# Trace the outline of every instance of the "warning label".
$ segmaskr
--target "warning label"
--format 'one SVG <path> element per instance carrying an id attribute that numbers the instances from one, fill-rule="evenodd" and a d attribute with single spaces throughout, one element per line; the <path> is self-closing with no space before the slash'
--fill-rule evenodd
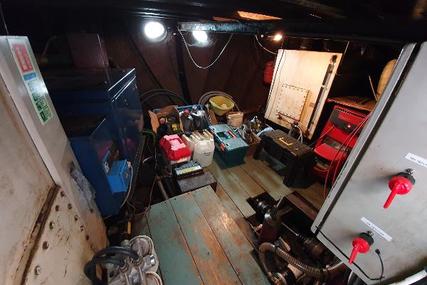
<path id="1" fill-rule="evenodd" d="M 14 54 L 16 60 L 22 73 L 27 73 L 25 72 L 33 71 L 33 67 L 30 58 L 25 44 L 16 43 L 12 45 L 12 50 Z"/>
<path id="2" fill-rule="evenodd" d="M 49 105 L 48 98 L 47 100 L 48 93 L 47 89 L 40 75 L 34 70 L 34 66 L 32 61 L 30 55 L 28 48 L 24 39 L 10 39 L 9 42 L 13 56 L 19 68 L 20 73 L 30 97 L 34 107 L 40 120 L 43 125 L 47 123 L 52 117 L 52 111 Z"/>

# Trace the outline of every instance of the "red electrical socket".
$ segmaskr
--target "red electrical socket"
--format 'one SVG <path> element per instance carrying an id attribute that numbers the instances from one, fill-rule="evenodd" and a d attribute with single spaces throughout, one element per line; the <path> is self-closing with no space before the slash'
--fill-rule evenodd
<path id="1" fill-rule="evenodd" d="M 358 254 L 363 254 L 367 253 L 370 249 L 371 245 L 375 242 L 374 241 L 370 233 L 360 233 L 359 236 L 354 239 L 353 240 L 352 244 L 353 248 L 349 259 L 349 264 L 351 264 L 355 261 Z"/>
<path id="2" fill-rule="evenodd" d="M 402 172 L 392 177 L 389 181 L 388 185 L 390 189 L 391 192 L 386 201 L 383 207 L 388 208 L 391 204 L 396 196 L 397 195 L 405 195 L 409 193 L 413 187 L 415 183 L 415 179 L 412 175 L 414 170 L 408 169 L 407 168 L 406 172 Z"/>

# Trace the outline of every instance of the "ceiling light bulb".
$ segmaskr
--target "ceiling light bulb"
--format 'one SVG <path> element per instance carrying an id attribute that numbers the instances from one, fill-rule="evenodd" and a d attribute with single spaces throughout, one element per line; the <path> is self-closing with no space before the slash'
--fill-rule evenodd
<path id="1" fill-rule="evenodd" d="M 202 31 L 194 30 L 196 31 L 192 31 L 192 35 L 196 41 L 200 42 L 198 43 L 203 43 L 203 44 L 208 42 L 208 36 L 206 32 L 207 31 Z"/>
<path id="2" fill-rule="evenodd" d="M 283 35 L 280 33 L 276 33 L 273 37 L 273 41 L 279 42 L 280 41 L 283 39 Z"/>
<path id="3" fill-rule="evenodd" d="M 166 31 L 165 26 L 161 23 L 157 21 L 148 21 L 150 22 L 146 22 L 144 26 L 144 32 L 145 36 L 151 40 L 159 40 L 165 35 Z"/>

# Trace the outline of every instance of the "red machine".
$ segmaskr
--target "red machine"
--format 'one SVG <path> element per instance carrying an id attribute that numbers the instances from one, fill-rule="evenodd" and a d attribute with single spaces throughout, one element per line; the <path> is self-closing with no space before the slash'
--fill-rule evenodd
<path id="1" fill-rule="evenodd" d="M 313 169 L 315 175 L 325 180 L 327 180 L 333 183 L 336 177 L 347 158 L 349 153 L 355 144 L 366 120 L 367 115 L 350 109 L 339 106 L 335 106 L 320 136 L 315 145 L 314 150 L 316 157 L 316 164 Z"/>

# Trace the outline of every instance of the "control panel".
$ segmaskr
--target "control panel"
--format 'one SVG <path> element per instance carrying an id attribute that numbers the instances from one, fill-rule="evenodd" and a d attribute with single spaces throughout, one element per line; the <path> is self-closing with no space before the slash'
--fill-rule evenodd
<path id="1" fill-rule="evenodd" d="M 425 108 L 427 101 L 426 93 L 427 45 L 422 44 L 417 52 L 415 45 L 408 45 L 403 50 L 388 84 L 381 98 L 367 123 L 315 221 L 311 228 L 317 237 L 359 277 L 368 284 L 389 283 L 403 279 L 421 270 L 426 266 L 427 250 L 427 228 L 424 223 L 427 212 L 427 144 L 427 134 L 425 130 L 427 119 Z"/>

